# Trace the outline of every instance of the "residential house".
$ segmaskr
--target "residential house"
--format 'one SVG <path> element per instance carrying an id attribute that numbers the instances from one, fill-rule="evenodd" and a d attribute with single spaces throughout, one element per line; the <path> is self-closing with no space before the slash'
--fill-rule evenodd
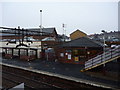
<path id="1" fill-rule="evenodd" d="M 78 39 L 76 38 L 86 37 L 87 35 L 87 34 L 77 29 L 77 30 L 70 34 L 70 35 L 71 40 Z"/>

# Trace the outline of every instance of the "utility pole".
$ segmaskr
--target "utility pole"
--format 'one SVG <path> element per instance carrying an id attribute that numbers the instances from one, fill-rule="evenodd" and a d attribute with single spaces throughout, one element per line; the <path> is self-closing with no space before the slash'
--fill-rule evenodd
<path id="1" fill-rule="evenodd" d="M 103 50 L 103 58 L 104 56 L 103 60 L 105 60 L 105 30 L 102 30 L 103 34 L 104 34 L 103 37 L 103 43 L 104 41 Z M 105 67 L 105 63 L 103 66 Z"/>

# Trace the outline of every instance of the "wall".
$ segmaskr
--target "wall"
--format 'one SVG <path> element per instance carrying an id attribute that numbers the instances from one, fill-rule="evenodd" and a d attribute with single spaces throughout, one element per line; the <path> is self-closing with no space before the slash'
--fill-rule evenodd
<path id="1" fill-rule="evenodd" d="M 81 64 L 84 64 L 85 61 L 94 56 L 94 57 L 99 54 L 102 50 L 102 48 L 93 48 L 95 47 L 86 49 L 83 47 L 75 47 L 77 48 L 73 47 L 75 48 L 68 47 L 70 48 L 64 47 L 66 48 L 57 48 L 56 52 L 58 52 L 56 54 L 58 61 L 65 63 Z M 78 50 L 77 53 L 79 54 L 75 54 L 75 52 L 73 51 Z M 72 59 L 67 59 L 70 57 Z M 67 56 L 70 55 L 72 56 Z M 89 55 L 88 53 L 89 51 Z M 82 54 L 83 53 L 85 54 Z"/>

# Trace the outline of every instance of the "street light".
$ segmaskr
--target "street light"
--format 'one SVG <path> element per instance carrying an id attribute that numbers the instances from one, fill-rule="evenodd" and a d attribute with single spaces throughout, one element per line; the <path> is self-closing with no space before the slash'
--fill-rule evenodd
<path id="1" fill-rule="evenodd" d="M 41 34 L 42 36 L 42 10 L 40 10 L 40 27 L 39 25 Z"/>
<path id="2" fill-rule="evenodd" d="M 42 10 L 40 10 L 40 28 L 42 28 Z"/>
<path id="3" fill-rule="evenodd" d="M 40 10 L 40 27 L 39 25 L 40 29 L 40 36 L 42 36 L 42 10 Z M 42 40 L 41 43 L 41 53 L 43 53 L 43 49 Z M 42 55 L 42 57 L 43 57 L 43 56 Z"/>
<path id="4" fill-rule="evenodd" d="M 103 34 L 104 34 L 103 37 L 103 43 L 104 41 L 103 50 L 103 58 L 104 56 L 103 60 L 105 60 L 105 30 L 102 30 Z M 105 63 L 103 66 L 105 67 Z"/>

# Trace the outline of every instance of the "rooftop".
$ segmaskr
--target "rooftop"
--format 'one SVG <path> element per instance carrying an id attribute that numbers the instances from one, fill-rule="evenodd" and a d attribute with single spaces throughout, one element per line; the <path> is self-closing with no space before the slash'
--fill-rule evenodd
<path id="1" fill-rule="evenodd" d="M 83 37 L 76 39 L 68 42 L 61 45 L 61 47 L 102 47 L 102 44 L 96 41 L 90 39 L 86 37 Z"/>

